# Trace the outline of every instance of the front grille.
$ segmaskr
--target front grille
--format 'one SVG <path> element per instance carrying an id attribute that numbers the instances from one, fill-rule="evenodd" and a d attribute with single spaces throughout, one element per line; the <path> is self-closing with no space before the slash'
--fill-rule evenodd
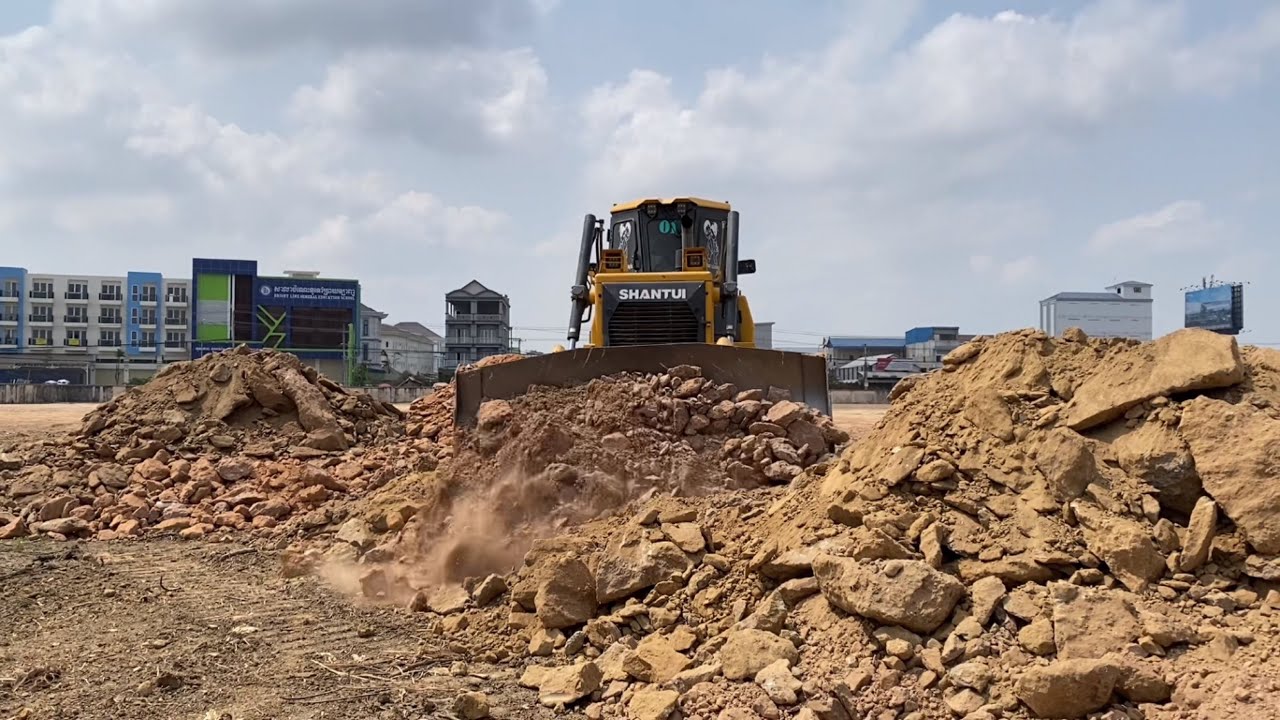
<path id="1" fill-rule="evenodd" d="M 615 346 L 703 342 L 702 326 L 692 307 L 687 302 L 620 302 L 607 323 L 608 344 Z"/>

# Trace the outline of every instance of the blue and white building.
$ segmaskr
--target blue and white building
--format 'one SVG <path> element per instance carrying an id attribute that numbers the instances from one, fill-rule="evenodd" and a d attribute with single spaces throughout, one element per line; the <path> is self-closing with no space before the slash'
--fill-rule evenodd
<path id="1" fill-rule="evenodd" d="M 188 358 L 190 330 L 189 298 L 190 282 L 188 278 L 168 278 L 154 272 L 130 272 L 124 276 L 73 275 L 32 272 L 20 267 L 0 267 L 0 357 L 15 355 L 50 357 L 77 357 L 162 362 Z"/>

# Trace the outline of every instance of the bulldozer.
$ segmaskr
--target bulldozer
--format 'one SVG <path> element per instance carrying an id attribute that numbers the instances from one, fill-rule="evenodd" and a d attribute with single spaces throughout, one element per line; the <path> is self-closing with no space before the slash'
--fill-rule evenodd
<path id="1" fill-rule="evenodd" d="M 455 423 L 462 426 L 473 424 L 480 405 L 487 400 L 514 398 L 536 385 L 564 387 L 619 372 L 661 373 L 677 365 L 699 365 L 706 377 L 746 388 L 780 387 L 818 411 L 830 414 L 827 371 L 823 357 L 757 348 L 755 326 L 747 298 L 739 286 L 739 278 L 756 272 L 755 260 L 739 258 L 739 214 L 729 203 L 695 197 L 642 198 L 612 205 L 607 220 L 588 213 L 584 218 L 577 264 L 569 294 L 571 305 L 567 336 L 569 347 L 557 346 L 552 353 L 479 367 L 461 368 L 456 376 Z"/>

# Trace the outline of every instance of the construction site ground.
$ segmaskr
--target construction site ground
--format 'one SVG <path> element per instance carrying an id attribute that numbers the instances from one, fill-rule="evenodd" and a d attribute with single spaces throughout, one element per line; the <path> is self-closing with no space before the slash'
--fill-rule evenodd
<path id="1" fill-rule="evenodd" d="M 537 692 L 520 687 L 515 671 L 474 661 L 454 651 L 407 609 L 371 605 L 331 591 L 314 577 L 282 579 L 278 553 L 232 542 L 194 543 L 172 540 L 64 543 L 32 537 L 0 544 L 0 676 L 0 718 L 107 718 L 219 720 L 357 718 L 452 718 L 452 702 L 461 692 L 484 691 L 496 717 L 523 718 L 554 717 L 552 710 L 538 706 Z M 0 405 L 0 441 L 45 437 L 74 430 L 94 404 Z M 868 432 L 885 411 L 885 406 L 838 406 L 833 419 L 856 440 Z M 21 668 L 23 677 L 6 677 Z"/>

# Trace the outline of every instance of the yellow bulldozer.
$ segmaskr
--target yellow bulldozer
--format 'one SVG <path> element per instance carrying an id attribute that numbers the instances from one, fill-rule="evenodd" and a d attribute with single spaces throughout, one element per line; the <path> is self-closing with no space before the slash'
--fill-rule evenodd
<path id="1" fill-rule="evenodd" d="M 474 422 L 479 406 L 486 400 L 513 398 L 535 385 L 565 386 L 624 371 L 655 373 L 683 364 L 700 366 L 704 376 L 745 389 L 777 387 L 789 390 L 791 397 L 827 414 L 830 410 L 826 364 L 821 356 L 756 348 L 754 323 L 749 304 L 739 285 L 739 276 L 755 273 L 755 260 L 739 259 L 739 214 L 728 203 L 692 197 L 638 199 L 613 205 L 606 223 L 592 214 L 585 215 L 574 281 L 570 289 L 571 310 L 567 336 L 570 348 L 511 362 L 460 369 L 456 377 L 455 422 L 462 426 Z"/>

